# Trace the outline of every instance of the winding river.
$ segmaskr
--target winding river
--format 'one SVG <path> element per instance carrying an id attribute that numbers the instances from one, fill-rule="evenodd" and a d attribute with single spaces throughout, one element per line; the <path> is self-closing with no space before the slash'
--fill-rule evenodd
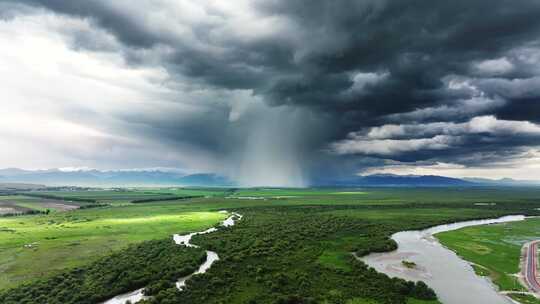
<path id="1" fill-rule="evenodd" d="M 397 277 L 414 281 L 422 280 L 435 290 L 441 302 L 445 304 L 508 304 L 514 302 L 497 291 L 495 286 L 486 278 L 477 276 L 469 263 L 463 260 L 452 251 L 441 245 L 434 236 L 438 233 L 460 229 L 465 227 L 525 220 L 525 216 L 517 215 L 515 216 L 507 216 L 495 219 L 465 221 L 452 224 L 442 225 L 419 231 L 406 231 L 395 233 L 392 237 L 398 245 L 398 250 L 390 252 L 370 254 L 360 259 L 373 268 L 392 277 Z M 403 265 L 403 260 L 415 262 L 416 266 L 412 268 L 408 268 Z"/>
<path id="2" fill-rule="evenodd" d="M 191 274 L 177 280 L 176 285 L 179 290 L 182 290 L 185 286 L 188 279 L 197 274 L 205 273 L 212 265 L 216 261 L 220 259 L 216 252 L 206 250 L 206 259 L 204 263 L 199 266 L 198 270 Z M 118 295 L 102 303 L 103 304 L 124 304 L 129 301 L 131 303 L 136 303 L 141 300 L 147 298 L 143 293 L 144 288 L 141 288 L 134 291 Z M 206 234 L 218 231 L 218 228 L 213 227 L 200 232 L 196 232 L 184 235 L 174 234 L 173 237 L 174 242 L 178 245 L 198 248 L 198 246 L 191 243 L 191 238 L 196 235 Z M 242 215 L 233 212 L 228 218 L 221 223 L 221 227 L 229 227 L 235 225 L 236 221 L 242 220 Z M 228 213 L 225 211 L 219 211 L 222 213 Z"/>

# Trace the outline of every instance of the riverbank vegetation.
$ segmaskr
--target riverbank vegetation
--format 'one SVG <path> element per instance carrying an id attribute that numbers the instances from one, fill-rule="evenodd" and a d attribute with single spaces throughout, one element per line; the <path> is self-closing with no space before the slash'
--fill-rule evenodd
<path id="1" fill-rule="evenodd" d="M 532 218 L 525 221 L 500 224 L 470 227 L 454 231 L 441 233 L 436 235 L 442 244 L 455 251 L 466 260 L 475 264 L 475 271 L 479 274 L 483 274 L 490 277 L 493 282 L 503 291 L 526 291 L 515 276 L 520 270 L 519 266 L 522 246 L 527 242 L 533 240 L 540 239 L 540 218 Z M 528 296 L 514 294 L 511 296 L 525 303 L 540 303 L 540 300 Z"/>
<path id="2" fill-rule="evenodd" d="M 7 304 L 33 303 L 66 304 L 88 304 L 99 303 L 120 294 L 138 289 L 147 286 L 166 286 L 177 278 L 190 274 L 197 269 L 199 264 L 205 260 L 206 256 L 203 250 L 195 248 L 180 247 L 170 239 L 143 242 L 138 245 L 132 245 L 125 249 L 98 259 L 94 262 L 29 284 L 25 284 L 0 294 L 0 303 Z"/>
<path id="3" fill-rule="evenodd" d="M 403 260 L 402 263 L 406 268 L 412 269 L 416 268 L 417 264 L 416 263 L 411 261 Z"/>

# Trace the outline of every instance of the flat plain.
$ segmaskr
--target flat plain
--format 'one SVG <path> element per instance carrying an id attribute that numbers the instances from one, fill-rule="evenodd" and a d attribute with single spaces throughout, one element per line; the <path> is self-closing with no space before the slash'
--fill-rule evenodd
<path id="1" fill-rule="evenodd" d="M 392 250 L 396 244 L 388 238 L 394 233 L 403 230 L 420 229 L 439 224 L 471 219 L 493 217 L 509 214 L 538 214 L 540 189 L 452 188 L 434 188 L 274 189 L 220 189 L 146 188 L 121 191 L 53 191 L 46 194 L 65 199 L 82 198 L 97 200 L 99 207 L 46 214 L 0 218 L 0 299 L 7 303 L 30 303 L 37 298 L 50 303 L 93 303 L 109 295 L 98 287 L 109 281 L 94 274 L 102 271 L 113 277 L 119 276 L 137 278 L 117 286 L 115 290 L 126 292 L 133 288 L 147 287 L 153 296 L 147 303 L 431 303 L 438 303 L 424 286 L 406 283 L 375 272 L 353 258 L 352 252 L 362 255 L 370 252 Z M 172 285 L 174 274 L 169 280 L 153 265 L 121 268 L 117 274 L 99 265 L 120 264 L 115 259 L 127 261 L 151 260 L 153 255 L 135 258 L 134 245 L 140 254 L 150 254 L 151 240 L 164 241 L 161 246 L 168 246 L 172 234 L 199 231 L 217 224 L 227 216 L 220 210 L 235 211 L 245 216 L 235 227 L 193 238 L 196 244 L 219 253 L 220 259 L 207 273 L 190 279 L 186 291 L 178 292 Z M 79 286 L 84 282 L 79 293 L 96 295 L 85 302 L 60 292 L 47 292 L 59 286 Z M 181 247 L 167 248 L 166 252 L 179 254 L 178 261 L 185 260 L 190 255 Z M 197 197 L 186 199 L 161 200 L 168 195 Z M 131 203 L 141 199 L 157 199 L 142 203 Z M 516 238 L 528 229 L 514 232 Z"/>

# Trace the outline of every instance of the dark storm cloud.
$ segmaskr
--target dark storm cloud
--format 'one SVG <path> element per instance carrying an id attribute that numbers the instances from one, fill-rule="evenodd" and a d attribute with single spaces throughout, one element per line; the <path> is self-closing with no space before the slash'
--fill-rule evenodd
<path id="1" fill-rule="evenodd" d="M 425 124 L 430 122 L 463 123 L 481 115 L 494 115 L 501 120 L 540 122 L 540 58 L 537 54 L 540 49 L 540 2 L 536 0 L 513 0 L 401 1 L 397 0 L 329 1 L 254 1 L 252 6 L 261 19 L 273 17 L 281 20 L 279 32 L 246 39 L 232 29 L 225 30 L 229 16 L 208 6 L 202 7 L 206 15 L 215 17 L 217 21 L 199 20 L 169 20 L 172 29 L 177 24 L 189 29 L 189 34 L 161 30 L 152 23 L 150 16 L 157 3 L 137 2 L 128 7 L 116 5 L 109 1 L 30 0 L 17 2 L 91 20 L 96 25 L 116 37 L 130 62 L 144 63 L 144 50 L 168 49 L 164 54 L 159 53 L 153 57 L 152 64 L 160 64 L 178 81 L 185 81 L 214 90 L 249 90 L 271 106 L 287 105 L 307 109 L 323 118 L 329 130 L 309 143 L 315 154 L 331 142 L 346 139 L 348 134 L 387 124 Z M 445 133 L 422 135 L 426 142 L 416 142 L 400 153 L 377 153 L 365 151 L 365 155 L 411 161 L 436 158 L 458 160 L 470 150 L 480 153 L 488 151 L 504 157 L 511 151 L 540 144 L 537 134 L 464 132 L 451 139 L 444 138 L 429 142 L 434 137 Z M 160 130 L 159 134 L 166 139 L 182 138 L 213 149 L 220 149 L 215 136 L 226 121 L 226 110 L 221 109 L 209 116 L 211 123 L 205 124 L 196 119 L 180 124 L 165 124 L 153 119 L 143 122 Z M 75 44 L 85 49 L 106 48 L 111 44 L 101 43 L 88 36 L 76 34 Z M 250 23 L 240 31 L 251 32 Z M 409 139 L 419 135 L 407 133 Z"/>
<path id="2" fill-rule="evenodd" d="M 538 35 L 540 7 L 538 2 L 532 1 L 460 1 L 447 4 L 421 1 L 413 2 L 392 1 L 386 3 L 382 9 L 376 2 L 363 2 L 356 6 L 328 4 L 326 8 L 312 4 L 308 14 L 300 7 L 294 10 L 298 19 L 312 27 L 332 28 L 328 32 L 336 32 L 347 36 L 341 49 L 329 54 L 318 54 L 316 50 L 305 60 L 304 64 L 317 66 L 324 77 L 335 77 L 332 73 L 345 73 L 357 70 L 364 71 L 386 70 L 391 75 L 384 81 L 371 86 L 362 96 L 351 96 L 337 105 L 331 102 L 346 86 L 330 91 L 329 95 L 319 98 L 326 101 L 323 105 L 335 110 L 354 111 L 371 116 L 400 113 L 424 107 L 431 107 L 452 102 L 457 98 L 469 98 L 475 93 L 464 89 L 450 90 L 444 86 L 443 77 L 454 74 L 467 74 L 472 62 L 500 57 L 517 46 L 531 42 Z M 507 91 L 501 86 L 495 86 L 486 93 L 497 94 L 496 89 Z M 310 103 L 313 99 L 300 99 L 298 102 Z M 360 126 L 366 117 L 358 115 Z M 281 12 L 287 13 L 289 8 L 281 6 Z M 367 17 L 362 18 L 364 11 L 369 12 Z M 489 6 L 489 14 L 483 13 Z M 508 107 L 513 107 L 513 103 L 508 103 Z M 315 88 L 318 83 L 312 82 Z"/>
<path id="3" fill-rule="evenodd" d="M 274 104 L 287 103 L 320 106 L 338 111 L 355 109 L 380 114 L 401 112 L 431 103 L 438 97 L 436 90 L 442 88 L 441 78 L 449 74 L 467 72 L 472 61 L 495 58 L 514 48 L 534 39 L 540 32 L 540 4 L 536 1 L 454 1 L 450 3 L 435 3 L 423 1 L 342 1 L 335 2 L 289 1 L 259 1 L 258 6 L 262 14 L 280 14 L 293 21 L 301 30 L 294 38 L 312 38 L 304 41 L 287 42 L 275 37 L 270 41 L 254 41 L 247 43 L 224 38 L 227 50 L 222 54 L 212 56 L 188 45 L 188 43 L 150 29 L 150 25 L 130 14 L 137 6 L 121 8 L 102 1 L 33 0 L 25 2 L 46 7 L 58 12 L 91 18 L 127 45 L 134 48 L 148 48 L 161 44 L 175 48 L 175 54 L 165 59 L 168 67 L 184 75 L 201 78 L 207 83 L 232 89 L 251 88 L 269 97 Z M 337 105 L 333 101 L 351 86 L 350 74 L 356 71 L 388 71 L 391 75 L 385 82 L 375 85 L 361 97 L 353 96 Z M 209 35 L 219 24 L 194 24 L 192 30 L 202 43 L 216 44 Z M 141 11 L 147 7 L 143 4 L 139 4 Z"/>
<path id="4" fill-rule="evenodd" d="M 114 9 L 113 2 L 103 1 L 80 1 L 58 0 L 47 0 L 13 1 L 6 1 L 7 2 L 15 2 L 21 4 L 28 4 L 46 8 L 59 13 L 79 16 L 85 18 L 91 18 L 96 20 L 102 27 L 111 31 L 123 42 L 130 45 L 144 48 L 160 42 L 161 37 L 155 35 L 146 30 L 144 24 L 130 16 L 129 6 L 122 10 Z"/>

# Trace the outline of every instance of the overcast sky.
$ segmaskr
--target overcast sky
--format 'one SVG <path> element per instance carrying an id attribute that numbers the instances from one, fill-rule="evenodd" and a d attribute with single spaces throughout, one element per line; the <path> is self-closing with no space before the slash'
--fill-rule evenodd
<path id="1" fill-rule="evenodd" d="M 89 1 L 57 0 L 0 0 L 0 101 L 3 113 L 0 125 L 0 167 L 40 168 L 69 167 L 116 169 L 166 167 L 188 172 L 216 172 L 246 184 L 306 186 L 312 178 L 376 173 L 431 174 L 464 177 L 540 179 L 540 0 L 466 0 L 444 1 L 356 0 L 352 1 L 240 0 L 230 1 L 190 0 L 99 0 Z"/>

